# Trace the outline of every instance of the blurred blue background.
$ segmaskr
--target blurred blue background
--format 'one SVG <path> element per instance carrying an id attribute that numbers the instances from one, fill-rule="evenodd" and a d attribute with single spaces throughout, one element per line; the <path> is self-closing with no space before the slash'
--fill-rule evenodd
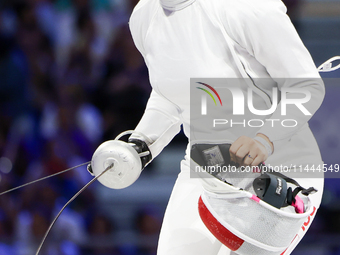
<path id="1" fill-rule="evenodd" d="M 101 142 L 113 138 L 121 132 L 135 127 L 143 112 L 150 90 L 147 70 L 143 60 L 133 44 L 127 24 L 129 16 L 138 0 L 0 0 L 0 192 L 16 186 L 65 169 L 90 160 L 94 150 Z M 179 162 L 183 158 L 186 139 L 180 133 L 154 162 L 150 164 L 136 183 L 124 190 L 109 190 L 97 182 L 84 191 L 61 215 L 44 246 L 41 255 L 156 255 L 158 235 L 167 201 L 179 170 Z M 91 177 L 84 166 L 78 169 L 0 197 L 0 255 L 30 255 L 34 254 L 49 224 L 60 209 Z M 340 0 L 284 0 L 288 8 L 288 13 L 306 46 L 310 51 L 317 66 L 336 54 L 340 56 Z M 329 177 L 326 181 L 323 203 L 309 232 L 293 254 L 298 255 L 340 255 L 340 190 L 339 179 Z M 340 70 L 331 73 L 323 74 L 327 88 L 325 101 L 310 123 L 318 142 L 326 164 L 339 164 L 340 150 Z"/>

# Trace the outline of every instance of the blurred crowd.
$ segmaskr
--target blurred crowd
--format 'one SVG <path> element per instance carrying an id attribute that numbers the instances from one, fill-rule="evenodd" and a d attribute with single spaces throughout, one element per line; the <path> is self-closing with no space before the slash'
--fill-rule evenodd
<path id="1" fill-rule="evenodd" d="M 129 0 L 0 0 L 0 192 L 90 160 L 94 150 L 103 140 L 112 139 L 121 132 L 135 127 L 143 112 L 150 90 L 146 66 L 141 56 L 134 46 L 128 27 L 128 18 L 137 1 Z M 86 183 L 91 179 L 84 166 L 78 170 L 71 171 L 40 183 L 0 196 L 0 254 L 13 255 L 30 255 L 34 254 L 48 226 L 61 207 Z M 90 187 L 65 210 L 46 242 L 41 253 L 50 255 L 107 254 L 155 254 L 154 249 L 124 248 L 114 243 L 115 227 L 111 219 L 96 209 L 96 200 Z M 147 235 L 158 234 L 160 219 L 148 210 L 142 210 L 136 216 L 136 231 Z"/>

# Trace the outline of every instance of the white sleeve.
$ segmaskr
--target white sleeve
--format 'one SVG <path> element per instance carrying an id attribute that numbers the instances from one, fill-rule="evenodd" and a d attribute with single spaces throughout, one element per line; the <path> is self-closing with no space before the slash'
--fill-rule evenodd
<path id="1" fill-rule="evenodd" d="M 150 5 L 148 0 L 139 0 L 139 1 L 133 10 L 129 20 L 129 26 L 135 46 L 140 51 L 144 58 L 145 56 L 144 40 L 148 31 L 150 24 L 151 21 L 156 13 L 157 4 Z"/>
<path id="2" fill-rule="evenodd" d="M 175 135 L 179 133 L 181 124 L 177 107 L 169 101 L 158 94 L 153 90 L 147 104 L 144 114 L 141 119 L 135 130 L 145 135 L 151 139 L 153 143 L 148 144 L 153 158 L 154 158 L 162 151 L 164 147 L 168 145 Z M 143 139 L 143 137 L 138 137 L 138 134 L 136 134 L 132 137 Z"/>
<path id="3" fill-rule="evenodd" d="M 324 85 L 320 76 L 308 51 L 303 44 L 295 29 L 286 13 L 286 8 L 281 0 L 264 0 L 252 1 L 240 0 L 239 9 L 232 13 L 224 14 L 225 27 L 233 40 L 242 47 L 260 63 L 264 66 L 269 74 L 278 83 L 278 89 L 282 92 L 283 88 L 289 88 L 302 89 L 311 95 L 311 99 L 302 105 L 312 114 L 308 115 L 303 114 L 296 106 L 292 105 L 288 107 L 286 116 L 281 116 L 281 102 L 270 119 L 295 119 L 298 123 L 296 127 L 286 128 L 281 125 L 277 125 L 273 129 L 271 120 L 265 124 L 258 133 L 262 133 L 268 136 L 272 142 L 290 138 L 295 133 L 307 122 L 320 106 L 323 100 L 325 92 Z M 302 93 L 289 93 L 288 98 L 301 98 Z"/>
<path id="4" fill-rule="evenodd" d="M 135 131 L 139 132 L 151 139 L 152 143 L 148 145 L 153 158 L 154 158 L 162 151 L 164 147 L 168 145 L 175 135 L 179 133 L 181 125 L 181 122 L 179 116 L 179 112 L 176 106 L 153 90 L 148 101 L 144 114 L 136 128 Z M 145 8 L 150 6 L 144 6 L 149 2 L 145 0 L 146 1 L 139 1 L 130 18 L 129 26 L 135 45 L 145 59 L 144 39 L 148 29 L 149 24 L 155 12 L 152 8 Z M 145 140 L 136 133 L 131 136 L 134 138 Z"/>

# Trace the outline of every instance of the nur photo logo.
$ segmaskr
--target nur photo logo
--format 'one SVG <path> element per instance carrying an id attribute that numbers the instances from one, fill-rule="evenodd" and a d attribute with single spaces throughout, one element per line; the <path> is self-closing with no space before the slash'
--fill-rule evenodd
<path id="1" fill-rule="evenodd" d="M 298 125 L 299 119 L 309 118 L 311 114 L 309 110 L 312 107 L 311 92 L 304 88 L 295 88 L 288 86 L 277 87 L 272 86 L 268 89 L 259 90 L 255 83 L 253 87 L 243 80 L 235 79 L 221 79 L 208 81 L 195 79 L 192 84 L 195 91 L 191 95 L 197 98 L 193 101 L 198 104 L 192 106 L 195 112 L 193 116 L 200 116 L 214 128 L 218 126 L 238 126 L 259 128 L 268 123 L 273 127 L 278 124 L 284 127 L 294 127 Z M 258 84 L 268 84 L 268 80 L 263 79 L 258 81 Z M 263 97 L 269 98 L 271 103 L 266 103 Z"/>
<path id="2" fill-rule="evenodd" d="M 206 94 L 202 94 L 201 112 L 202 115 L 206 115 L 207 113 L 207 94 L 211 97 L 215 104 L 216 105 L 217 105 L 216 101 L 214 97 L 210 91 L 204 88 L 200 87 L 196 87 L 196 88 L 201 90 L 205 92 L 206 92 Z M 197 83 L 202 85 L 211 90 L 217 97 L 219 101 L 221 106 L 223 106 L 222 103 L 222 101 L 219 94 L 218 93 L 213 87 L 205 83 L 199 82 L 197 82 Z"/>
<path id="3" fill-rule="evenodd" d="M 294 105 L 306 116 L 311 114 L 303 104 L 308 103 L 311 98 L 311 92 L 303 89 L 291 88 L 282 88 L 280 92 L 281 92 L 281 99 L 278 103 L 278 88 L 272 88 L 271 91 L 272 98 L 271 99 L 272 104 L 269 109 L 256 109 L 254 106 L 253 97 L 254 91 L 249 87 L 245 92 L 241 88 L 233 87 L 229 87 L 220 87 L 219 89 L 227 90 L 231 93 L 232 97 L 233 109 L 233 115 L 245 115 L 245 105 L 247 105 L 248 109 L 252 114 L 262 116 L 269 115 L 275 112 L 280 105 L 281 109 L 281 115 L 287 115 L 287 105 Z M 210 96 L 216 105 L 217 105 L 216 101 L 212 93 L 206 89 L 199 87 L 195 88 L 202 90 L 207 93 L 205 94 L 202 95 L 201 107 L 201 111 L 202 115 L 207 115 L 207 103 L 206 94 Z M 221 98 L 219 94 L 214 87 L 205 83 L 197 82 L 199 84 L 203 85 L 211 90 L 217 97 L 219 101 L 221 106 L 223 107 Z M 289 94 L 296 94 L 303 95 L 299 98 L 289 98 Z M 247 96 L 247 101 L 245 98 L 245 93 Z"/>

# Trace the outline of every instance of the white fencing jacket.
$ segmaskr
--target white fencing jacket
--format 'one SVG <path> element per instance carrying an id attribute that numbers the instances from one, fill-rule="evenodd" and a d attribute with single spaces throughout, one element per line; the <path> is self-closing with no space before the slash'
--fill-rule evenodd
<path id="1" fill-rule="evenodd" d="M 301 41 L 286 13 L 286 8 L 280 0 L 140 0 L 134 10 L 130 19 L 130 28 L 135 44 L 143 56 L 148 67 L 151 85 L 153 89 L 144 114 L 136 129 L 151 138 L 154 142 L 150 147 L 153 157 L 157 156 L 179 131 L 182 124 L 186 135 L 190 136 L 190 78 L 194 77 L 257 78 L 269 78 L 274 81 L 271 85 L 258 88 L 264 106 L 268 106 L 268 100 L 271 96 L 272 86 L 276 86 L 280 90 L 284 87 L 304 88 L 311 92 L 311 99 L 304 105 L 313 115 L 321 104 L 324 96 L 324 87 L 317 70 L 309 53 Z M 311 116 L 304 116 L 298 109 L 292 114 L 299 124 L 293 128 L 272 128 L 269 122 L 255 132 L 266 134 L 274 144 L 274 153 L 267 161 L 274 163 L 318 163 L 322 162 L 317 144 L 308 126 L 307 122 Z M 270 118 L 279 118 L 281 115 L 279 106 Z M 293 78 L 301 78 L 298 83 Z M 278 78 L 287 78 L 283 82 Z"/>

